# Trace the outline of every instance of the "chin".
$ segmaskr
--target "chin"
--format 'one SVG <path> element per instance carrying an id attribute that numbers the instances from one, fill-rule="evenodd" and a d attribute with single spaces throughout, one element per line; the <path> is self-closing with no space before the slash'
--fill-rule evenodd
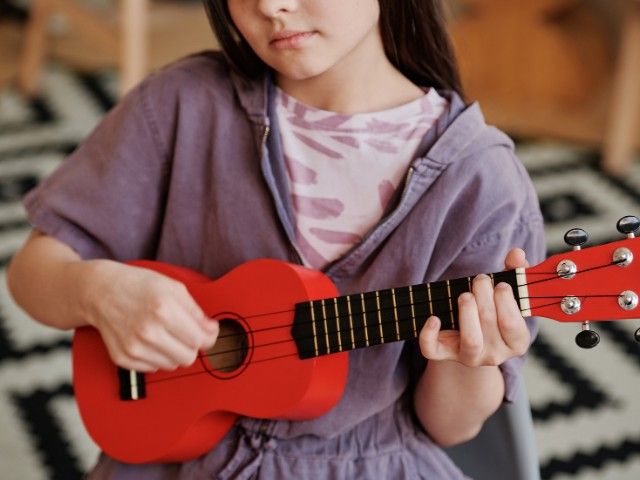
<path id="1" fill-rule="evenodd" d="M 328 70 L 327 66 L 317 64 L 316 65 L 284 63 L 273 67 L 279 74 L 291 80 L 301 81 L 317 77 Z"/>

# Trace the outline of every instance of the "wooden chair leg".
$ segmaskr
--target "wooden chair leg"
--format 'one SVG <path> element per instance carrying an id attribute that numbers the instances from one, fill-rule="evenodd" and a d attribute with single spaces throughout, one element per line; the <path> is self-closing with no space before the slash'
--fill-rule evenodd
<path id="1" fill-rule="evenodd" d="M 46 53 L 46 45 L 47 23 L 52 13 L 52 5 L 50 0 L 33 0 L 29 12 L 29 16 L 24 35 L 24 40 L 22 51 L 22 57 L 19 65 L 17 82 L 18 88 L 22 93 L 28 96 L 33 96 L 37 94 L 39 90 L 41 73 Z"/>
<path id="2" fill-rule="evenodd" d="M 148 0 L 120 0 L 120 53 L 119 57 L 120 79 L 120 90 L 121 94 L 125 93 L 143 79 L 147 73 L 149 52 L 148 44 L 149 4 Z"/>
<path id="3" fill-rule="evenodd" d="M 609 116 L 605 133 L 603 149 L 603 169 L 614 174 L 623 174 L 628 170 L 634 154 L 634 148 L 640 135 L 640 2 L 633 1 L 627 16 L 613 80 Z"/>

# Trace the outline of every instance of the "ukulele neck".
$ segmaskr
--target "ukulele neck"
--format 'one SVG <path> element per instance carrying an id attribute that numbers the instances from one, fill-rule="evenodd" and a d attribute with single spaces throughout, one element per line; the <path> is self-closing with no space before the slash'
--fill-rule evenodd
<path id="1" fill-rule="evenodd" d="M 458 330 L 458 310 L 457 299 L 460 294 L 471 291 L 472 276 L 457 279 L 368 292 L 310 301 L 296 304 L 292 333 L 300 358 L 310 358 L 387 343 L 416 338 L 429 316 L 434 315 L 440 318 L 443 330 Z M 525 268 L 489 274 L 495 285 L 501 281 L 510 284 L 523 316 L 531 315 L 528 303 Z"/>

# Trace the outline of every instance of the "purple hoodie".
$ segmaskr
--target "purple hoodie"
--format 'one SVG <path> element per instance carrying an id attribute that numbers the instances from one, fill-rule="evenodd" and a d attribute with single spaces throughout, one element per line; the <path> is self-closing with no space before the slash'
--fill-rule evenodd
<path id="1" fill-rule="evenodd" d="M 122 261 L 145 258 L 186 266 L 216 278 L 245 261 L 265 257 L 297 262 L 293 218 L 277 124 L 272 110 L 273 86 L 269 78 L 250 83 L 234 74 L 220 54 L 209 52 L 187 57 L 150 76 L 119 103 L 61 167 L 26 196 L 25 203 L 32 226 L 68 244 L 84 258 L 111 258 Z M 486 125 L 477 103 L 466 107 L 455 93 L 444 92 L 451 106 L 424 138 L 394 207 L 362 241 L 324 270 L 343 294 L 347 294 L 499 271 L 509 248 L 522 247 L 532 265 L 542 260 L 544 252 L 543 225 L 537 199 L 525 169 L 515 156 L 511 139 L 493 127 Z M 326 415 L 307 421 L 241 419 L 220 444 L 207 455 L 183 465 L 126 466 L 103 456 L 91 478 L 318 478 L 408 478 L 453 479 L 465 477 L 414 421 L 408 390 L 425 365 L 414 340 L 351 351 L 347 386 L 339 403 Z M 500 366 L 506 382 L 505 401 L 511 401 L 523 358 L 514 358 Z M 526 320 L 535 335 L 535 320 Z"/>

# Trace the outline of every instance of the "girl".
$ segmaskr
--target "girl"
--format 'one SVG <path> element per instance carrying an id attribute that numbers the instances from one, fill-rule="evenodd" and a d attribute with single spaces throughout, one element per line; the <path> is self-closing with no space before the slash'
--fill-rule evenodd
<path id="1" fill-rule="evenodd" d="M 188 267 L 215 279 L 246 260 L 262 257 L 281 259 L 323 270 L 345 294 L 526 266 L 525 253 L 535 263 L 543 256 L 543 226 L 535 193 L 506 136 L 485 124 L 477 105 L 464 105 L 452 51 L 446 36 L 439 1 L 343 0 L 211 0 L 204 3 L 224 52 L 193 55 L 154 74 L 123 99 L 66 162 L 24 200 L 34 231 L 10 266 L 9 285 L 17 301 L 39 322 L 66 329 L 89 324 L 98 329 L 115 364 L 140 371 L 168 370 L 193 363 L 199 350 L 210 347 L 218 337 L 218 323 L 207 318 L 181 284 L 150 271 L 125 265 L 126 259 L 151 258 Z M 179 465 L 125 465 L 103 455 L 90 478 L 404 478 L 449 479 L 466 478 L 440 448 L 472 438 L 503 401 L 511 401 L 522 358 L 534 334 L 534 322 L 522 318 L 509 287 L 479 274 L 469 292 L 458 297 L 460 333 L 440 332 L 440 319 L 430 317 L 416 342 L 398 342 L 351 351 L 348 383 L 340 402 L 321 418 L 304 421 L 241 419 L 215 448 L 201 458 Z"/>

